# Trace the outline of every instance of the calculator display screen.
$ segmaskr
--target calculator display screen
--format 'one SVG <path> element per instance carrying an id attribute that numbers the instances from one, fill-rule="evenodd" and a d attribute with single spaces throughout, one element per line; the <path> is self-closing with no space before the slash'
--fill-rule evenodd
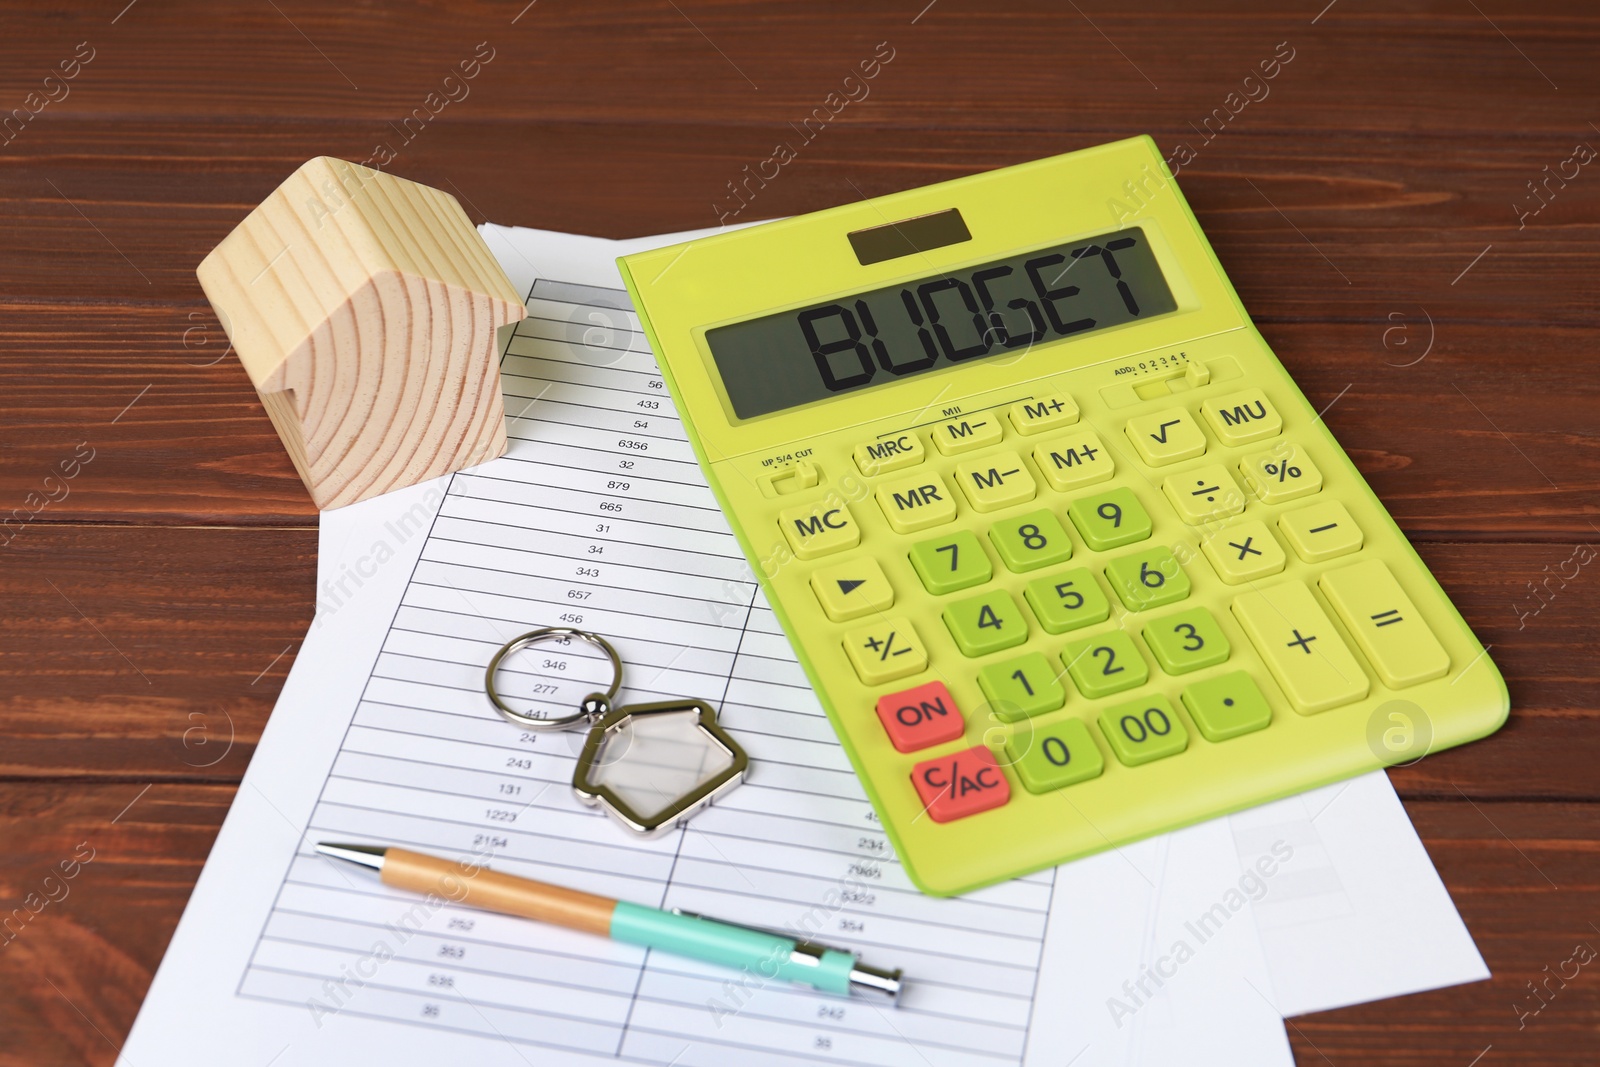
<path id="1" fill-rule="evenodd" d="M 1033 346 L 1174 311 L 1177 305 L 1141 229 L 1134 227 L 990 262 L 709 330 L 705 337 L 737 418 L 750 418 L 973 360 L 1013 353 L 1020 356 Z"/>

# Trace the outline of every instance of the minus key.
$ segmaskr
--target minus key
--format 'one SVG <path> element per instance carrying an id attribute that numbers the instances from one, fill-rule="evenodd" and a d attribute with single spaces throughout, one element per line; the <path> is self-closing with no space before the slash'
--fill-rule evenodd
<path id="1" fill-rule="evenodd" d="M 1282 514 L 1278 523 L 1280 529 L 1298 556 L 1307 563 L 1317 563 L 1359 551 L 1364 541 L 1364 535 L 1341 502 L 1327 498 L 1307 507 Z"/>

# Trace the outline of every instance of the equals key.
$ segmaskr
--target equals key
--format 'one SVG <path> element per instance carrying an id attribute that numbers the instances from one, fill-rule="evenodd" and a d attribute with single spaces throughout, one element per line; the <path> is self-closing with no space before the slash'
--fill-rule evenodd
<path id="1" fill-rule="evenodd" d="M 1451 659 L 1383 560 L 1372 559 L 1325 573 L 1320 580 L 1320 587 L 1383 682 L 1389 689 L 1401 689 L 1444 676 L 1449 669 Z"/>

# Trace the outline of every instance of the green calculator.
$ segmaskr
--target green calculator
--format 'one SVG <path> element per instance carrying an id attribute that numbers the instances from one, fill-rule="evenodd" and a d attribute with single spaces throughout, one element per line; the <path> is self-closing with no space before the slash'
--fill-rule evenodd
<path id="1" fill-rule="evenodd" d="M 933 895 L 961 892 L 1484 736 L 1505 722 L 1510 701 L 1498 670 L 1250 320 L 1151 139 L 1141 137 L 622 258 L 621 270 L 701 463 L 912 881 Z"/>

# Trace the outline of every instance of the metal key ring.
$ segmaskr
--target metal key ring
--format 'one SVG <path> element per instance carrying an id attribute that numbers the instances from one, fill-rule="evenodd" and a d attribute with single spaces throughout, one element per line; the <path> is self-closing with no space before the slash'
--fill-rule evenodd
<path id="1" fill-rule="evenodd" d="M 501 647 L 488 664 L 485 677 L 485 689 L 491 703 L 500 714 L 512 723 L 537 731 L 565 730 L 580 726 L 591 726 L 606 714 L 619 689 L 622 676 L 622 665 L 618 653 L 605 639 L 597 634 L 570 627 L 546 627 L 526 633 L 511 640 Z M 611 662 L 613 678 L 605 693 L 592 693 L 583 700 L 578 711 L 556 718 L 537 718 L 514 710 L 502 700 L 495 687 L 495 678 L 500 665 L 507 656 L 551 638 L 564 636 L 575 636 L 602 650 Z"/>

